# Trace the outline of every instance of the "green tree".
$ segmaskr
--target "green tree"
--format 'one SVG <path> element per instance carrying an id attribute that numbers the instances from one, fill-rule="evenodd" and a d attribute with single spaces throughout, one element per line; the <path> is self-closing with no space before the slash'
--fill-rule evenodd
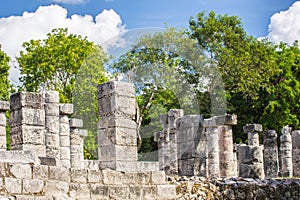
<path id="1" fill-rule="evenodd" d="M 196 39 L 201 46 L 208 51 L 210 56 L 216 63 L 222 77 L 226 93 L 227 104 L 227 112 L 238 114 L 239 124 L 235 129 L 235 140 L 238 142 L 246 139 L 243 134 L 239 134 L 242 130 L 242 126 L 248 123 L 259 122 L 264 109 L 268 102 L 264 99 L 272 80 L 273 76 L 278 73 L 278 69 L 276 61 L 276 46 L 268 41 L 264 40 L 259 41 L 246 33 L 239 18 L 235 16 L 221 15 L 216 15 L 212 10 L 207 16 L 205 11 L 198 14 L 196 19 L 190 18 L 190 33 L 191 37 Z"/>
<path id="2" fill-rule="evenodd" d="M 1 44 L 0 47 L 0 100 L 5 100 L 5 101 L 9 100 L 10 87 L 9 78 L 9 63 L 10 59 L 7 55 L 6 53 L 1 50 Z"/>
<path id="3" fill-rule="evenodd" d="M 20 89 L 28 91 L 34 91 L 55 90 L 60 92 L 60 102 L 71 102 L 73 90 L 77 73 L 85 59 L 94 48 L 94 44 L 86 39 L 88 38 L 83 38 L 79 35 L 69 34 L 67 29 L 63 29 L 53 29 L 51 33 L 48 34 L 46 39 L 42 40 L 33 40 L 23 43 L 24 51 L 20 51 L 20 56 L 17 58 L 21 74 L 20 81 L 22 85 Z"/>

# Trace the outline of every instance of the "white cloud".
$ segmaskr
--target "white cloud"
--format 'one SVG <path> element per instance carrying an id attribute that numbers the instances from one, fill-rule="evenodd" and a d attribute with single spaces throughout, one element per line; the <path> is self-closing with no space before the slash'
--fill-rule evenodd
<path id="1" fill-rule="evenodd" d="M 17 57 L 22 47 L 23 42 L 33 39 L 42 39 L 46 38 L 47 33 L 51 32 L 52 29 L 57 28 L 68 28 L 69 32 L 75 34 L 79 34 L 83 36 L 87 36 L 89 40 L 95 42 L 96 44 L 100 44 L 113 38 L 117 39 L 117 36 L 125 32 L 125 28 L 119 15 L 113 10 L 105 10 L 97 15 L 94 20 L 90 15 L 81 16 L 79 15 L 72 15 L 69 19 L 67 16 L 67 10 L 64 8 L 57 5 L 53 5 L 49 6 L 41 6 L 34 13 L 24 12 L 22 16 L 12 16 L 5 18 L 0 18 L 0 43 L 2 46 L 2 50 L 8 54 L 12 58 Z M 12 71 L 11 76 L 15 76 L 16 72 Z"/>
<path id="2" fill-rule="evenodd" d="M 54 0 L 52 1 L 58 3 L 73 4 L 83 4 L 89 1 L 90 0 Z"/>
<path id="3" fill-rule="evenodd" d="M 280 12 L 275 14 L 271 17 L 271 21 L 269 25 L 269 32 L 268 36 L 269 40 L 278 43 L 282 41 L 291 44 L 296 40 L 300 40 L 300 1 L 296 1 L 292 6 L 290 6 L 288 10 Z"/>

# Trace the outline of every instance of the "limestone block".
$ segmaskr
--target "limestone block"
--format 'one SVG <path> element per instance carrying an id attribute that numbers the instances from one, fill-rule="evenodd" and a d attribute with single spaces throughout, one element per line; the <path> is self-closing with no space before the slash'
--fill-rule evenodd
<path id="1" fill-rule="evenodd" d="M 68 136 L 60 136 L 59 139 L 60 147 L 69 147 L 70 145 L 70 137 Z"/>
<path id="2" fill-rule="evenodd" d="M 214 118 L 216 125 L 237 125 L 237 115 L 231 115 L 225 114 L 227 115 L 223 115 L 214 117 Z"/>
<path id="3" fill-rule="evenodd" d="M 137 125 L 135 121 L 130 119 L 117 117 L 112 115 L 108 117 L 100 117 L 100 119 L 98 125 L 98 130 L 102 128 L 111 128 L 120 127 L 125 128 L 136 129 L 137 127 Z"/>
<path id="4" fill-rule="evenodd" d="M 74 110 L 73 112 L 73 104 L 59 104 L 59 113 L 62 115 L 69 115 L 73 114 Z"/>
<path id="5" fill-rule="evenodd" d="M 55 166 L 50 166 L 49 169 L 49 179 L 54 180 L 68 182 L 70 181 L 70 172 L 68 168 L 57 167 Z"/>
<path id="6" fill-rule="evenodd" d="M 0 135 L 0 150 L 6 150 L 6 136 L 4 135 Z M 1 128 L 0 126 L 0 130 L 1 132 Z"/>
<path id="7" fill-rule="evenodd" d="M 243 163 L 248 163 L 257 162 L 262 163 L 263 161 L 263 155 L 261 146 L 255 146 L 243 145 L 239 145 L 237 146 L 238 156 L 238 160 Z"/>
<path id="8" fill-rule="evenodd" d="M 184 115 L 184 111 L 181 109 L 172 109 L 168 111 L 168 127 L 171 129 L 175 129 L 176 127 L 176 123 L 177 119 L 183 116 Z"/>
<path id="9" fill-rule="evenodd" d="M 47 145 L 46 148 L 46 155 L 49 157 L 59 159 L 60 157 L 60 151 L 59 147 L 55 145 L 56 146 L 51 145 Z"/>
<path id="10" fill-rule="evenodd" d="M 6 112 L 2 111 L 0 111 L 0 126 L 1 126 L 5 127 L 6 125 L 7 120 L 6 119 Z"/>
<path id="11" fill-rule="evenodd" d="M 118 81 L 111 81 L 106 83 L 98 85 L 97 89 L 98 91 L 98 99 L 104 96 L 115 94 L 122 95 L 122 94 L 129 97 L 135 97 L 135 86 L 131 83 L 124 82 Z"/>
<path id="12" fill-rule="evenodd" d="M 71 169 L 71 182 L 80 183 L 86 183 L 87 181 L 87 170 L 85 169 Z"/>
<path id="13" fill-rule="evenodd" d="M 257 146 L 259 146 L 259 134 L 256 132 L 248 132 L 248 145 Z"/>
<path id="14" fill-rule="evenodd" d="M 22 190 L 22 180 L 20 179 L 12 178 L 8 178 L 6 177 L 4 178 L 5 188 L 9 195 L 10 194 L 21 194 Z"/>
<path id="15" fill-rule="evenodd" d="M 21 93 L 16 93 L 11 95 L 10 100 L 10 107 L 11 111 L 17 110 L 25 107 L 28 108 L 35 109 L 39 109 L 43 110 L 44 108 L 44 99 L 42 94 L 41 93 L 27 92 L 19 92 Z"/>
<path id="16" fill-rule="evenodd" d="M 75 145 L 83 146 L 83 139 L 79 136 L 81 135 L 71 133 L 70 136 L 70 145 L 74 146 Z"/>
<path id="17" fill-rule="evenodd" d="M 112 145 L 108 146 L 100 146 L 98 152 L 100 162 L 101 161 L 137 161 L 137 148 L 133 146 L 125 146 L 115 145 Z"/>
<path id="18" fill-rule="evenodd" d="M 45 147 L 44 145 L 30 144 L 19 144 L 12 146 L 11 144 L 11 150 L 18 150 L 29 151 L 34 152 L 34 155 L 43 156 L 45 156 Z"/>
<path id="19" fill-rule="evenodd" d="M 102 129 L 98 130 L 98 145 L 100 146 L 104 146 L 113 144 L 131 146 L 136 146 L 137 144 L 137 134 L 136 129 L 132 129 L 128 128 L 116 127 L 118 128 L 112 128 Z"/>
<path id="20" fill-rule="evenodd" d="M 99 170 L 94 170 L 88 169 L 87 172 L 87 183 L 98 183 L 102 182 L 103 177 L 102 176 L 102 172 Z"/>
<path id="21" fill-rule="evenodd" d="M 84 129 L 79 129 L 77 133 L 80 137 L 87 137 L 88 135 L 88 130 Z"/>
<path id="22" fill-rule="evenodd" d="M 13 146 L 21 144 L 28 144 L 39 145 L 43 145 L 44 143 L 45 137 L 44 139 L 45 131 L 44 127 L 34 126 L 27 126 L 23 125 L 25 126 L 12 127 L 11 130 L 10 134 L 11 142 L 11 146 Z"/>
<path id="23" fill-rule="evenodd" d="M 70 159 L 66 160 L 60 160 L 59 162 L 60 166 L 66 168 L 70 168 L 71 167 L 70 160 Z"/>
<path id="24" fill-rule="evenodd" d="M 44 181 L 42 180 L 34 179 L 28 180 L 24 179 L 23 182 L 23 194 L 41 194 L 42 190 L 43 192 L 44 185 Z"/>
<path id="25" fill-rule="evenodd" d="M 109 197 L 112 199 L 128 199 L 129 191 L 129 187 L 127 186 L 123 186 L 119 185 L 121 186 L 110 186 L 108 190 L 109 190 Z"/>
<path id="26" fill-rule="evenodd" d="M 154 184 L 164 184 L 166 182 L 165 177 L 165 172 L 163 171 L 154 171 L 152 172 L 151 173 L 151 183 Z"/>
<path id="27" fill-rule="evenodd" d="M 244 133 L 253 132 L 259 132 L 263 131 L 263 128 L 261 124 L 247 124 L 247 125 L 243 127 L 243 129 Z"/>
<path id="28" fill-rule="evenodd" d="M 69 184 L 70 183 L 61 181 L 53 180 L 47 180 L 45 184 L 45 196 L 52 196 L 53 194 L 57 195 L 61 195 L 61 197 L 68 197 L 69 188 Z"/>
<path id="29" fill-rule="evenodd" d="M 157 195 L 162 199 L 175 199 L 176 195 L 176 186 L 174 185 L 158 185 L 157 188 Z"/>
<path id="30" fill-rule="evenodd" d="M 240 177 L 249 178 L 258 178 L 263 179 L 264 177 L 263 164 L 261 163 L 246 164 L 240 163 L 239 166 L 239 175 Z"/>
<path id="31" fill-rule="evenodd" d="M 50 133 L 51 134 L 46 134 L 45 137 L 45 144 L 48 146 L 59 146 L 59 136 L 58 134 L 54 134 Z"/>
<path id="32" fill-rule="evenodd" d="M 59 104 L 57 103 L 46 103 L 45 106 L 45 115 L 52 116 L 58 116 L 59 114 Z"/>
<path id="33" fill-rule="evenodd" d="M 59 101 L 59 92 L 55 91 L 46 91 L 45 96 L 45 102 L 48 103 L 58 103 Z"/>
<path id="34" fill-rule="evenodd" d="M 60 159 L 63 160 L 70 160 L 70 148 L 68 147 L 60 147 Z"/>
<path id="35" fill-rule="evenodd" d="M 46 125 L 45 124 L 45 111 L 41 109 L 34 109 L 28 108 L 24 108 L 20 110 L 15 110 L 11 112 L 11 115 L 9 121 L 9 125 L 12 127 L 23 125 L 42 126 Z"/>
<path id="36" fill-rule="evenodd" d="M 81 119 L 72 118 L 71 120 L 70 118 L 70 128 L 82 128 L 83 126 L 83 120 Z"/>
<path id="37" fill-rule="evenodd" d="M 283 134 L 285 135 L 281 135 L 280 138 L 280 142 L 283 143 L 287 142 L 291 143 L 292 142 L 292 138 L 290 134 Z"/>
<path id="38" fill-rule="evenodd" d="M 100 184 L 91 184 L 91 199 L 95 199 L 108 200 L 110 199 L 109 194 L 109 186 Z"/>
<path id="39" fill-rule="evenodd" d="M 33 168 L 32 173 L 33 179 L 46 180 L 48 180 L 48 175 L 49 167 L 45 165 L 33 165 L 32 170 Z"/>
<path id="40" fill-rule="evenodd" d="M 158 195 L 159 197 L 158 192 L 158 187 L 156 186 L 143 186 L 142 188 L 141 186 L 142 194 L 142 198 L 140 199 L 157 199 Z M 170 199 L 174 199 L 176 198 L 172 198 Z"/>
<path id="41" fill-rule="evenodd" d="M 8 111 L 10 109 L 10 105 L 9 101 L 0 101 L 0 111 Z"/>
<path id="42" fill-rule="evenodd" d="M 4 126 L 0 126 L 0 136 L 6 136 L 6 127 Z"/>
<path id="43" fill-rule="evenodd" d="M 9 172 L 11 176 L 12 177 L 22 179 L 31 179 L 32 177 L 32 169 L 30 164 L 24 164 L 12 163 L 14 164 L 9 164 Z"/>
<path id="44" fill-rule="evenodd" d="M 39 164 L 39 160 L 35 152 L 31 150 L 27 151 L 0 151 L 0 163 L 3 162 L 20 163 L 26 163 L 26 164 L 30 163 L 35 164 Z"/>
<path id="45" fill-rule="evenodd" d="M 117 116 L 127 116 L 133 118 L 135 117 L 136 111 L 136 101 L 135 97 L 131 97 L 120 95 L 116 95 L 112 96 L 109 96 L 98 99 L 98 103 L 99 115 L 101 116 L 105 116 L 109 114 L 113 114 Z"/>
<path id="46" fill-rule="evenodd" d="M 74 183 L 70 183 L 69 190 L 69 194 L 72 199 L 82 199 L 82 200 L 86 199 L 90 199 L 90 192 L 89 188 L 87 184 Z"/>
<path id="47" fill-rule="evenodd" d="M 69 126 L 69 119 L 68 115 L 61 115 L 60 114 L 59 119 L 60 124 L 68 124 Z"/>

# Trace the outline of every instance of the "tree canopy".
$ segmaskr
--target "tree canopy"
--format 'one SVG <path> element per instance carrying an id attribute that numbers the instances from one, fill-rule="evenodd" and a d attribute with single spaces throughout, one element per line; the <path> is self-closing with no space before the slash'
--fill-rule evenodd
<path id="1" fill-rule="evenodd" d="M 5 100 L 5 101 L 9 100 L 10 87 L 9 78 L 9 63 L 10 59 L 7 55 L 6 53 L 1 50 L 1 44 L 0 47 L 0 100 Z"/>

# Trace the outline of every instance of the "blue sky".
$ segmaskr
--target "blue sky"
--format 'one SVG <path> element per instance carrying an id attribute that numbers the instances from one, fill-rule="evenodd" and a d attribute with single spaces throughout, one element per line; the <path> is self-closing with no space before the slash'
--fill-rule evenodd
<path id="1" fill-rule="evenodd" d="M 171 26 L 184 28 L 188 28 L 188 22 L 189 18 L 204 10 L 209 11 L 213 10 L 218 14 L 222 14 L 234 15 L 240 17 L 245 29 L 248 34 L 258 38 L 265 37 L 271 41 L 277 43 L 281 41 L 288 43 L 292 43 L 296 40 L 300 40 L 300 1 L 290 0 L 146 0 L 36 0 L 2 0 L 0 8 L 0 41 L 1 49 L 9 55 L 13 60 L 18 56 L 24 42 L 34 39 L 43 39 L 54 28 L 68 28 L 69 32 L 83 36 L 87 36 L 89 40 L 101 45 L 112 43 L 121 35 L 126 32 L 139 28 L 145 31 L 150 31 L 149 27 L 165 28 L 165 23 Z M 10 79 L 17 83 L 18 72 L 13 66 L 10 73 Z"/>
<path id="2" fill-rule="evenodd" d="M 49 5 L 55 3 L 67 9 L 69 17 L 74 14 L 84 15 L 87 14 L 95 16 L 104 9 L 112 9 L 121 16 L 122 21 L 126 26 L 127 29 L 146 27 L 163 27 L 165 22 L 173 26 L 184 27 L 184 28 L 188 26 L 188 20 L 190 16 L 196 16 L 197 13 L 204 10 L 208 11 L 213 10 L 219 14 L 223 14 L 236 15 L 240 17 L 248 34 L 258 37 L 267 35 L 268 31 L 268 26 L 270 22 L 270 17 L 277 12 L 287 10 L 296 0 L 112 0 L 108 1 L 102 0 L 91 0 L 87 1 L 83 0 L 73 0 L 77 4 L 67 3 L 58 3 L 63 0 L 57 0 L 57 2 L 48 0 L 27 0 L 23 1 L 17 0 L 10 0 L 8 1 L 2 1 L 0 9 L 0 17 L 7 17 L 13 15 L 22 15 L 23 11 L 34 12 L 40 5 Z M 72 0 L 65 0 L 68 2 L 72 2 Z"/>

